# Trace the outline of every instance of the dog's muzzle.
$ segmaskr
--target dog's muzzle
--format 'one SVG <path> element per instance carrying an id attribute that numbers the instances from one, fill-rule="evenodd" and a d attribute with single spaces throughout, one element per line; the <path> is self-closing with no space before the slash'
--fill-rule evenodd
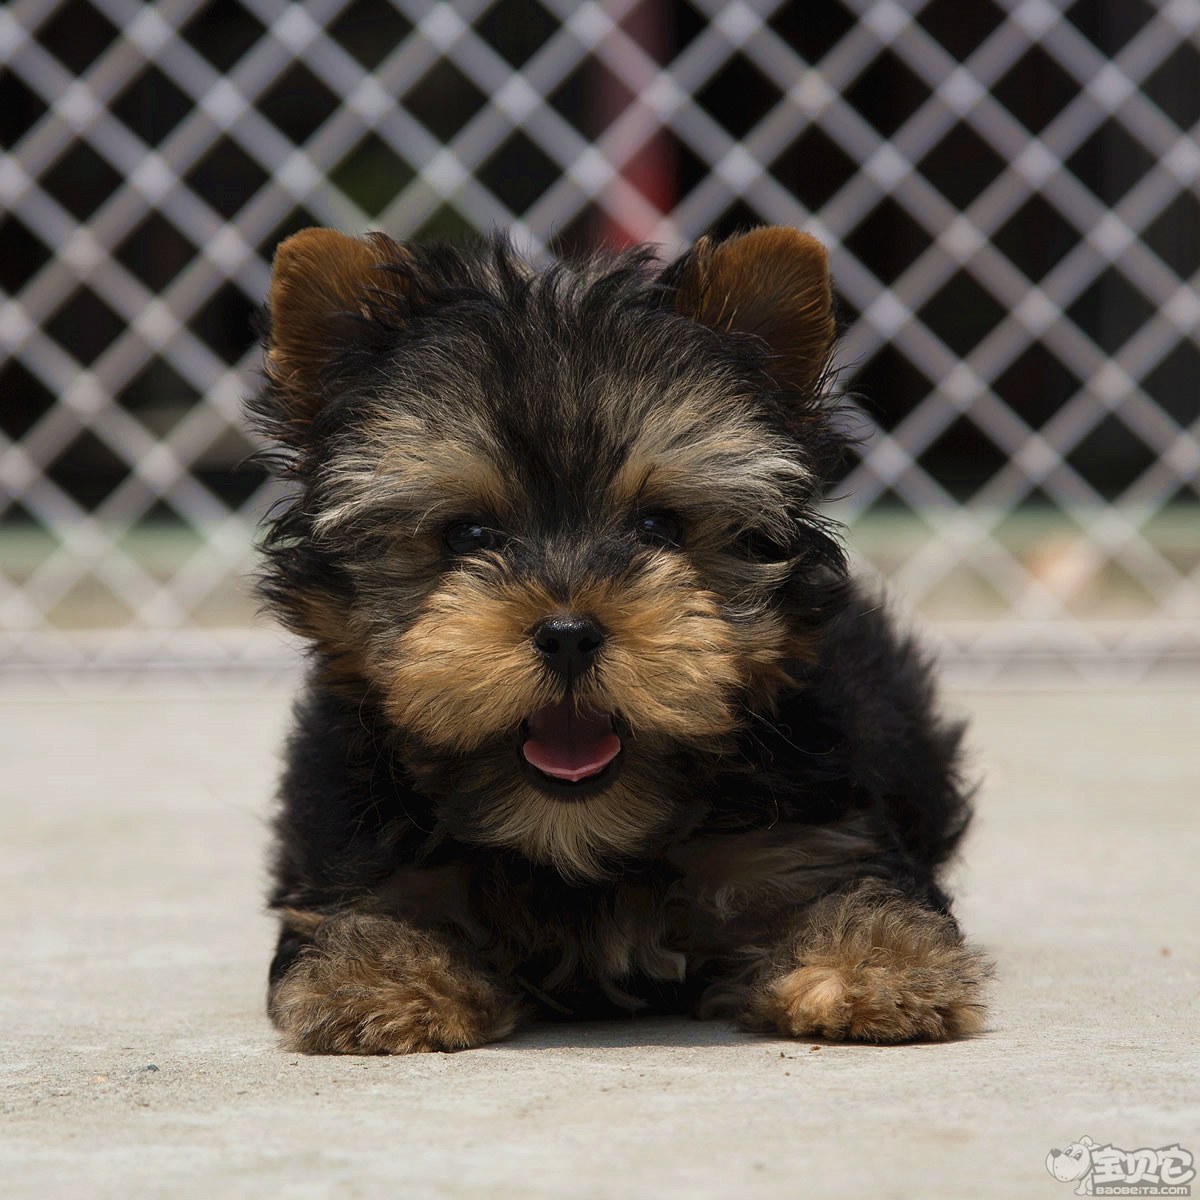
<path id="1" fill-rule="evenodd" d="M 525 735 L 521 748 L 523 760 L 541 776 L 559 785 L 574 788 L 611 774 L 622 749 L 622 742 L 615 730 L 611 714 L 580 707 L 570 695 L 529 715 L 522 731 Z"/>

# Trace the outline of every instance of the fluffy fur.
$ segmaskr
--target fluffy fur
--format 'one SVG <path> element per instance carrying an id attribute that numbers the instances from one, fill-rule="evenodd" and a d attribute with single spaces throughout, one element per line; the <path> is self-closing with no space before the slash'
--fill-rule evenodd
<path id="1" fill-rule="evenodd" d="M 927 665 L 848 575 L 835 529 L 819 508 L 823 483 L 841 452 L 828 380 L 833 338 L 831 291 L 821 246 L 791 229 L 766 229 L 696 247 L 665 268 L 646 250 L 535 271 L 501 239 L 468 251 L 308 229 L 278 249 L 267 318 L 267 381 L 250 408 L 294 494 L 267 524 L 263 596 L 312 649 L 308 688 L 298 704 L 281 794 L 271 903 L 283 917 L 268 1006 L 289 1047 L 312 1052 L 391 1053 L 464 1047 L 503 1037 L 523 1015 L 577 1017 L 643 1008 L 726 1016 L 781 1034 L 882 1041 L 962 1036 L 980 1029 L 986 964 L 963 941 L 938 880 L 969 819 L 959 764 L 960 729 L 937 717 Z M 526 752 L 534 726 L 567 709 L 620 739 L 619 757 L 578 782 L 548 777 Z M 603 642 L 564 676 L 534 644 L 545 618 L 590 620 Z"/>

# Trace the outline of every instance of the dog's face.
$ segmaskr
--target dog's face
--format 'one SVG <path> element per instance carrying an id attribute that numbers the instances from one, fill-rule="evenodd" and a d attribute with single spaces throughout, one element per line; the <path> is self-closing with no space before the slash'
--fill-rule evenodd
<path id="1" fill-rule="evenodd" d="M 273 531 L 266 593 L 291 626 L 314 641 L 323 670 L 339 687 L 368 692 L 400 735 L 401 757 L 435 804 L 443 829 L 463 841 L 512 847 L 575 878 L 598 877 L 612 858 L 641 852 L 685 817 L 701 781 L 753 712 L 767 710 L 805 646 L 840 554 L 812 509 L 832 445 L 823 389 L 833 331 L 824 253 L 812 239 L 788 230 L 760 230 L 718 245 L 704 242 L 664 273 L 643 255 L 536 274 L 501 243 L 473 255 L 311 230 L 284 242 L 277 254 L 271 296 L 267 387 L 254 406 L 261 422 L 287 450 L 302 493 Z"/>
<path id="2" fill-rule="evenodd" d="M 1055 1149 L 1050 1151 L 1046 1160 L 1047 1169 L 1052 1176 L 1061 1182 L 1074 1182 L 1084 1177 L 1092 1167 L 1092 1139 L 1086 1137 L 1062 1150 Z"/>

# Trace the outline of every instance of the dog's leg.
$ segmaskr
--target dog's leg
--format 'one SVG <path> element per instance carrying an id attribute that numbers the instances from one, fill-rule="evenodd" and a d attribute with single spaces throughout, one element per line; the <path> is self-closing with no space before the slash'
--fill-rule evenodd
<path id="1" fill-rule="evenodd" d="M 519 1014 L 518 1000 L 446 936 L 418 929 L 391 916 L 347 911 L 313 923 L 308 931 L 286 922 L 269 991 L 268 1008 L 289 1049 L 307 1053 L 390 1054 L 465 1049 L 503 1038 L 513 1029 Z"/>
<path id="2" fill-rule="evenodd" d="M 965 943 L 954 920 L 878 883 L 865 883 L 848 892 L 826 897 L 807 909 L 754 987 L 743 1019 L 753 1028 L 792 1036 L 888 1043 L 916 1040 L 945 1040 L 979 1033 L 986 1019 L 982 993 L 990 968 L 985 958 Z"/>

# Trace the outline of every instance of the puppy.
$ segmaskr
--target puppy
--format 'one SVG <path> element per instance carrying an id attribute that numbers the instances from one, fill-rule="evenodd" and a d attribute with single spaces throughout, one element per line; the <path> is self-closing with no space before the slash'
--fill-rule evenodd
<path id="1" fill-rule="evenodd" d="M 574 1019 L 643 1010 L 723 1017 L 771 1034 L 880 1042 L 963 1037 L 981 1029 L 986 961 L 965 943 L 937 880 L 969 820 L 956 727 L 935 715 L 930 675 L 919 654 L 848 575 L 835 530 L 817 504 L 841 453 L 829 377 L 835 329 L 825 251 L 809 235 L 766 227 L 718 243 L 705 239 L 665 269 L 647 249 L 535 271 L 501 237 L 470 251 L 307 229 L 278 247 L 266 318 L 266 382 L 250 409 L 294 495 L 267 523 L 262 595 L 285 624 L 309 642 L 311 667 L 286 754 L 271 901 L 283 924 L 269 979 L 269 1013 L 293 1051 L 366 1054 L 460 1049 L 502 1038 L 528 1017 Z"/>

